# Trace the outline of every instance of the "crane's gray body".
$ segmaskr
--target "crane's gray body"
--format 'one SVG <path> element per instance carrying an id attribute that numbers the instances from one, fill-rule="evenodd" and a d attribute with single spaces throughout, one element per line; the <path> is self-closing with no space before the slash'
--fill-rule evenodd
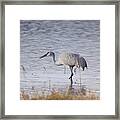
<path id="1" fill-rule="evenodd" d="M 79 55 L 78 54 L 70 53 L 61 53 L 59 56 L 57 61 L 56 64 L 61 64 L 65 65 L 72 66 L 80 67 Z"/>

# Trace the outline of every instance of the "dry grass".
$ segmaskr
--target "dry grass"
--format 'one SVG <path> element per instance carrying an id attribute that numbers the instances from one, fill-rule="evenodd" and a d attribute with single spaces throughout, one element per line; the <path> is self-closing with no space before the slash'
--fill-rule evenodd
<path id="1" fill-rule="evenodd" d="M 33 92 L 35 93 L 30 94 L 24 91 L 21 91 L 20 98 L 22 100 L 99 100 L 99 98 L 95 92 L 88 90 L 76 90 L 68 89 L 68 90 L 62 93 L 60 91 L 52 90 L 50 93 L 50 94 L 45 95 L 43 91 L 43 94 L 39 94 L 38 92 Z"/>

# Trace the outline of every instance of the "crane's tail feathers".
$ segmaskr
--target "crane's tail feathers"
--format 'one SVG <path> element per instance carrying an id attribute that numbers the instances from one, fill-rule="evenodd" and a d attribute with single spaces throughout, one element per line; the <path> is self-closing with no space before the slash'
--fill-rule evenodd
<path id="1" fill-rule="evenodd" d="M 88 69 L 87 65 L 86 67 L 82 67 L 83 71 L 86 69 L 84 68 Z"/>

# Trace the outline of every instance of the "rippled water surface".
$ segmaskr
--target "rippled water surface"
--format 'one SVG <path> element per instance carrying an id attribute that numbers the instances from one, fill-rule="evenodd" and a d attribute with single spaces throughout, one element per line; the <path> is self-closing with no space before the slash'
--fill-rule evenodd
<path id="1" fill-rule="evenodd" d="M 23 90 L 30 92 L 33 90 L 40 91 L 45 90 L 43 91 L 47 91 L 54 88 L 55 89 L 63 90 L 67 88 L 70 84 L 70 80 L 68 79 L 70 75 L 70 71 L 68 67 L 65 73 L 64 68 L 64 66 L 56 66 L 53 62 L 51 57 L 47 57 L 43 59 L 40 59 L 40 56 L 44 54 L 49 51 L 54 51 L 56 54 L 56 58 L 57 58 L 59 54 L 65 51 L 79 54 L 85 58 L 88 64 L 88 68 L 84 71 L 80 70 L 82 71 L 77 70 L 76 75 L 75 73 L 73 78 L 74 82 L 74 87 L 77 87 L 81 78 L 82 84 L 88 88 L 99 92 L 100 90 L 100 21 L 96 20 L 73 20 L 75 21 L 67 20 L 59 20 L 55 21 L 51 20 L 21 20 L 20 23 L 20 66 L 21 64 L 20 71 L 20 89 Z"/>

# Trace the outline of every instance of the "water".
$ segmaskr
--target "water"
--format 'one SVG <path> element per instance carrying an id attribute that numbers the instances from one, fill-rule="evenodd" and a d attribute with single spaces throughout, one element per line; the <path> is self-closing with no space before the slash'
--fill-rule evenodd
<path id="1" fill-rule="evenodd" d="M 51 89 L 56 89 L 63 90 L 67 88 L 70 84 L 70 80 L 68 79 L 70 75 L 70 71 L 68 67 L 66 70 L 66 73 L 64 73 L 64 66 L 58 66 L 54 65 L 54 64 L 51 57 L 47 57 L 43 59 L 39 59 L 40 56 L 48 52 L 49 51 L 54 51 L 56 54 L 56 59 L 60 53 L 64 51 L 75 53 L 79 54 L 85 58 L 88 64 L 88 68 L 84 71 L 79 72 L 77 69 L 77 73 L 73 75 L 75 76 L 73 77 L 74 83 L 74 87 L 78 85 L 81 77 L 82 83 L 82 84 L 86 86 L 86 87 L 95 91 L 100 91 L 100 21 L 96 20 L 73 20 L 75 21 L 67 20 L 61 20 L 57 21 L 53 20 L 21 20 L 20 23 L 20 66 L 21 64 L 20 71 L 20 89 L 23 90 L 30 92 L 34 90 L 39 91 L 48 91 Z"/>

